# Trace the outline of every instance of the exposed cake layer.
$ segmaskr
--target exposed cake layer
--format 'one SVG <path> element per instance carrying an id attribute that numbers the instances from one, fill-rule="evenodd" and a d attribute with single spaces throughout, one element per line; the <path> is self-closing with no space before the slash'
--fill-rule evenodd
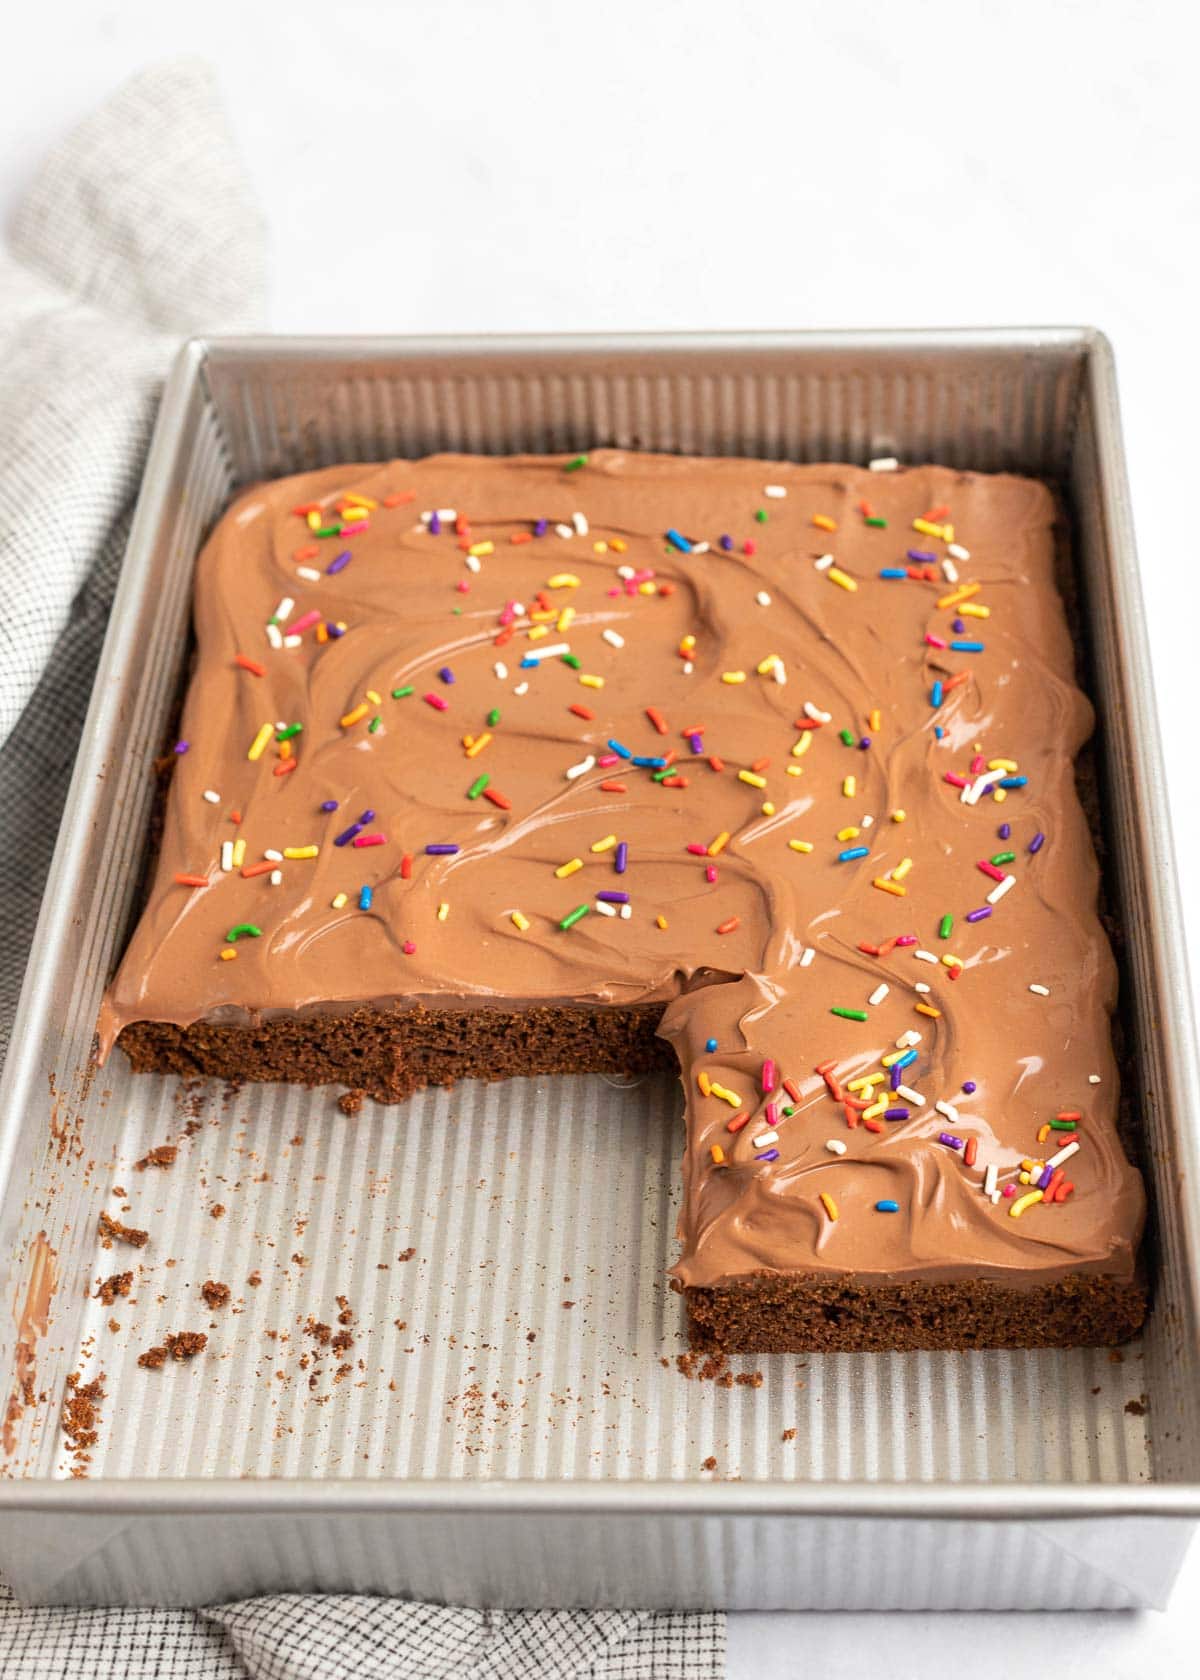
<path id="1" fill-rule="evenodd" d="M 125 1027 L 136 1065 L 199 1066 L 241 1077 L 330 1077 L 399 1097 L 423 1080 L 449 1047 L 390 1063 L 406 1012 L 462 1010 L 465 1045 L 476 1013 L 529 1014 L 528 1071 L 584 1065 L 570 1034 L 555 1048 L 550 1018 L 559 1006 L 661 1007 L 688 1096 L 680 1281 L 701 1291 L 760 1274 L 1031 1283 L 1086 1273 L 1129 1279 L 1143 1215 L 1142 1188 L 1116 1137 L 1117 1078 L 1108 1034 L 1116 971 L 1095 911 L 1098 867 L 1074 786 L 1073 758 L 1091 725 L 1054 576 L 1053 500 L 1043 486 L 1013 477 L 665 458 L 600 451 L 573 469 L 560 460 L 453 457 L 329 471 L 253 489 L 232 507 L 199 561 L 196 590 L 197 661 L 150 902 L 104 1005 L 102 1048 Z M 380 1059 L 378 1084 L 340 1072 L 356 1032 Z"/>

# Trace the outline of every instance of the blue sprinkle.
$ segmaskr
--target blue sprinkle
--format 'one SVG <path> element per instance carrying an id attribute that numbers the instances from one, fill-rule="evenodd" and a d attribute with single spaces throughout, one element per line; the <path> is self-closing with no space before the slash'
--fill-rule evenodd
<path id="1" fill-rule="evenodd" d="M 631 750 L 618 741 L 614 739 L 610 739 L 607 743 L 610 750 L 616 753 L 621 757 L 628 760 L 633 758 L 632 748 Z"/>
<path id="2" fill-rule="evenodd" d="M 639 756 L 632 756 L 631 762 L 634 767 L 651 768 L 657 769 L 665 767 L 667 762 L 665 757 Z"/>
<path id="3" fill-rule="evenodd" d="M 692 543 L 672 527 L 665 533 L 666 541 L 679 551 L 683 553 L 688 554 L 692 552 Z"/>
<path id="4" fill-rule="evenodd" d="M 881 579 L 896 580 L 904 580 L 907 576 L 905 568 L 889 567 L 880 569 L 879 575 Z"/>
<path id="5" fill-rule="evenodd" d="M 852 861 L 869 855 L 869 848 L 866 846 L 850 847 L 840 853 L 837 861 L 841 862 Z"/>
<path id="6" fill-rule="evenodd" d="M 371 886 L 364 884 L 360 890 L 358 902 L 358 906 L 360 910 L 367 910 L 371 907 L 373 896 L 373 890 Z"/>
<path id="7" fill-rule="evenodd" d="M 999 781 L 998 785 L 1003 788 L 1016 788 L 1025 786 L 1028 782 L 1028 777 L 1023 775 L 1007 776 Z"/>
<path id="8" fill-rule="evenodd" d="M 714 1038 L 709 1038 L 706 1042 L 705 1048 L 707 1053 L 714 1053 L 718 1047 L 718 1041 Z"/>
<path id="9" fill-rule="evenodd" d="M 918 1053 L 916 1049 L 909 1049 L 902 1054 L 896 1061 L 891 1064 L 893 1069 L 903 1069 L 908 1067 L 918 1059 Z"/>
<path id="10" fill-rule="evenodd" d="M 531 668 L 536 668 L 540 663 L 539 658 L 535 655 L 525 655 L 520 661 L 520 668 L 524 669 Z"/>
<path id="11" fill-rule="evenodd" d="M 930 693 L 930 702 L 932 707 L 937 708 L 941 706 L 943 700 L 944 690 L 943 683 L 939 680 L 933 683 Z"/>
<path id="12" fill-rule="evenodd" d="M 875 1205 L 876 1210 L 885 1213 L 895 1213 L 899 1211 L 899 1204 L 895 1200 L 887 1199 L 878 1201 Z"/>
<path id="13" fill-rule="evenodd" d="M 963 652 L 984 652 L 984 644 L 979 641 L 955 639 L 949 643 L 951 650 Z"/>
<path id="14" fill-rule="evenodd" d="M 940 741 L 944 738 L 945 731 L 941 725 L 935 725 L 935 731 L 934 731 L 936 739 Z"/>

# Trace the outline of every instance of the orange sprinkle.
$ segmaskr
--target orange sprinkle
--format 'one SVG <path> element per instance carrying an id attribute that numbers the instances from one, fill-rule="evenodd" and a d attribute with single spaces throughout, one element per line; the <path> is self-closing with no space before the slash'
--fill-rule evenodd
<path id="1" fill-rule="evenodd" d="M 491 803 L 502 809 L 511 809 L 512 802 L 508 797 L 496 789 L 492 788 L 484 788 L 484 795 Z"/>
<path id="2" fill-rule="evenodd" d="M 235 655 L 234 662 L 236 666 L 246 670 L 258 677 L 265 675 L 265 666 L 240 652 Z"/>
<path id="3" fill-rule="evenodd" d="M 227 961 L 236 959 L 238 952 L 231 946 L 226 946 L 219 953 L 221 960 Z"/>
<path id="4" fill-rule="evenodd" d="M 519 531 L 511 534 L 509 539 L 511 545 L 520 545 L 528 543 L 533 540 L 532 533 Z"/>
<path id="5" fill-rule="evenodd" d="M 668 926 L 668 923 L 666 918 L 660 914 L 656 918 L 656 926 L 662 930 L 666 930 Z"/>
<path id="6" fill-rule="evenodd" d="M 1080 1121 L 1082 1117 L 1081 1111 L 1062 1111 L 1055 1115 L 1057 1119 L 1064 1121 Z"/>
<path id="7" fill-rule="evenodd" d="M 184 873 L 176 873 L 174 879 L 177 884 L 192 887 L 201 887 L 209 885 L 207 878 Z"/>
<path id="8" fill-rule="evenodd" d="M 753 773 L 760 773 L 764 770 L 769 767 L 771 761 L 769 757 L 764 757 L 753 762 L 750 767 Z"/>
<path id="9" fill-rule="evenodd" d="M 873 517 L 873 513 L 872 504 L 864 498 L 858 502 L 858 509 L 864 518 L 868 518 Z"/>
<path id="10" fill-rule="evenodd" d="M 306 545 L 294 550 L 293 559 L 298 563 L 306 562 L 318 558 L 320 554 L 320 549 L 318 545 Z"/>
<path id="11" fill-rule="evenodd" d="M 579 703 L 574 703 L 568 706 L 569 712 L 578 717 L 586 721 L 593 721 L 595 717 L 595 713 L 589 708 Z"/>
<path id="12" fill-rule="evenodd" d="M 242 817 L 240 811 L 235 809 L 230 811 L 229 819 L 232 824 L 237 825 L 241 823 Z"/>
<path id="13" fill-rule="evenodd" d="M 249 879 L 271 871 L 277 866 L 272 861 L 264 861 L 244 866 L 241 870 L 242 877 Z"/>
<path id="14" fill-rule="evenodd" d="M 710 1148 L 710 1154 L 714 1166 L 722 1166 L 725 1162 L 725 1156 L 723 1148 L 717 1144 L 713 1144 Z"/>
<path id="15" fill-rule="evenodd" d="M 967 1139 L 964 1150 L 964 1164 L 968 1167 L 974 1167 L 976 1160 L 978 1143 L 977 1138 L 971 1137 Z"/>
<path id="16" fill-rule="evenodd" d="M 645 714 L 658 733 L 664 735 L 668 733 L 668 726 L 660 711 L 654 707 L 646 707 Z"/>
<path id="17" fill-rule="evenodd" d="M 927 522 L 936 523 L 948 518 L 951 510 L 947 504 L 939 504 L 922 516 Z"/>
<path id="18" fill-rule="evenodd" d="M 716 772 L 723 772 L 725 768 L 724 761 L 719 757 L 715 755 L 709 755 L 708 762 L 711 768 Z"/>
<path id="19" fill-rule="evenodd" d="M 401 859 L 400 872 L 401 878 L 406 880 L 411 879 L 412 875 L 413 857 L 411 853 L 404 853 Z"/>
<path id="20" fill-rule="evenodd" d="M 1050 1133 L 1050 1125 L 1047 1123 L 1040 1127 L 1037 1133 L 1036 1141 L 1041 1144 L 1045 1142 Z"/>
<path id="21" fill-rule="evenodd" d="M 727 1132 L 734 1134 L 738 1133 L 749 1121 L 751 1113 L 747 1110 L 742 1110 L 734 1118 L 727 1122 L 726 1127 Z"/>
<path id="22" fill-rule="evenodd" d="M 740 918 L 736 915 L 729 918 L 725 921 L 717 926 L 716 931 L 719 934 L 726 934 L 736 930 L 740 922 Z"/>
<path id="23" fill-rule="evenodd" d="M 292 759 L 284 760 L 276 765 L 273 772 L 274 776 L 280 777 L 296 769 L 299 761 L 293 758 Z"/>
<path id="24" fill-rule="evenodd" d="M 812 516 L 812 523 L 814 526 L 827 531 L 836 531 L 837 527 L 836 522 L 828 516 L 820 514 L 816 514 Z"/>
<path id="25" fill-rule="evenodd" d="M 901 885 L 885 878 L 873 878 L 872 885 L 876 888 L 896 896 L 906 896 L 906 889 Z"/>
<path id="26" fill-rule="evenodd" d="M 605 781 L 599 784 L 600 790 L 611 793 L 625 793 L 627 789 L 626 785 L 617 781 Z"/>
<path id="27" fill-rule="evenodd" d="M 408 504 L 415 500 L 416 491 L 393 492 L 383 498 L 382 505 L 386 508 L 393 508 Z"/>
<path id="28" fill-rule="evenodd" d="M 915 1006 L 916 1011 L 931 1018 L 940 1018 L 942 1012 L 935 1007 L 922 1002 L 918 1002 Z"/>

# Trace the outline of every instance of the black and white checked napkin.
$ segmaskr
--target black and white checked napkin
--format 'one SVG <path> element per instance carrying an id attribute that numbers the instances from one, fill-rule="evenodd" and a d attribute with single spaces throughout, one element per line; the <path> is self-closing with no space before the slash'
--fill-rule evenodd
<path id="1" fill-rule="evenodd" d="M 264 315 L 265 233 L 208 69 L 188 60 L 152 69 L 135 78 L 53 150 L 16 212 L 0 262 L 0 809 L 12 843 L 0 848 L 0 1054 L 5 1047 L 123 550 L 163 376 L 179 341 L 191 332 L 250 330 Z M 636 1612 L 478 1611 L 358 1596 L 274 1596 L 191 1611 L 142 1609 L 50 1609 L 21 1607 L 0 1591 L 0 1672 L 6 1679 L 105 1680 L 116 1676 L 163 1680 L 634 1680 L 713 1680 L 724 1672 L 725 1627 L 722 1615 Z"/>

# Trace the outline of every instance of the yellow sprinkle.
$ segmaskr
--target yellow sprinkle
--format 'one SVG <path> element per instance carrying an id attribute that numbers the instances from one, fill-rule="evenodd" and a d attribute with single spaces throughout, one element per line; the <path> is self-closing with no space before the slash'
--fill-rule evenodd
<path id="1" fill-rule="evenodd" d="M 602 689 L 606 683 L 604 677 L 582 673 L 579 677 L 579 683 L 584 686 L 594 689 Z"/>
<path id="2" fill-rule="evenodd" d="M 747 784 L 761 789 L 767 786 L 766 778 L 753 772 L 743 769 L 738 772 L 738 779 Z"/>
<path id="3" fill-rule="evenodd" d="M 591 844 L 590 849 L 592 853 L 602 853 L 613 849 L 617 843 L 617 836 L 610 834 Z"/>
<path id="4" fill-rule="evenodd" d="M 369 689 L 365 691 L 368 700 L 373 704 L 377 705 L 381 704 L 381 698 L 380 694 L 372 689 Z"/>
<path id="5" fill-rule="evenodd" d="M 347 902 L 347 894 L 344 892 L 340 892 L 331 900 L 331 907 L 338 909 L 343 908 Z"/>
<path id="6" fill-rule="evenodd" d="M 849 826 L 837 831 L 836 838 L 840 841 L 846 841 L 858 837 L 861 831 L 859 827 L 855 826 Z"/>
<path id="7" fill-rule="evenodd" d="M 888 1100 L 886 1097 L 873 1104 L 864 1111 L 862 1117 L 865 1120 L 877 1118 L 885 1112 L 888 1106 Z"/>
<path id="8" fill-rule="evenodd" d="M 319 847 L 314 844 L 297 847 L 284 847 L 283 852 L 284 859 L 311 859 L 319 855 Z M 236 847 L 235 849 L 235 862 L 236 860 Z"/>
<path id="9" fill-rule="evenodd" d="M 443 901 L 438 905 L 437 914 L 437 919 L 441 922 L 445 922 L 449 916 L 450 907 L 448 901 Z"/>
<path id="10" fill-rule="evenodd" d="M 593 550 L 597 555 L 602 555 L 608 551 L 608 543 L 602 540 L 598 540 L 593 543 Z"/>
<path id="11" fill-rule="evenodd" d="M 467 551 L 472 557 L 483 557 L 494 553 L 494 544 L 491 540 L 486 540 L 470 545 Z"/>
<path id="12" fill-rule="evenodd" d="M 928 1017 L 935 1018 L 940 1018 L 942 1012 L 935 1007 L 923 1002 L 919 1002 L 915 1006 L 916 1011 Z"/>
<path id="13" fill-rule="evenodd" d="M 971 582 L 960 587 L 938 599 L 936 605 L 940 608 L 948 608 L 970 599 L 981 591 L 983 585 L 978 582 Z"/>
<path id="14" fill-rule="evenodd" d="M 713 1144 L 710 1148 L 710 1152 L 712 1161 L 715 1166 L 719 1166 L 725 1163 L 725 1156 L 723 1148 L 718 1144 Z"/>
<path id="15" fill-rule="evenodd" d="M 692 634 L 686 634 L 681 638 L 679 646 L 681 653 L 689 653 L 694 650 L 696 643 L 696 637 Z"/>
<path id="16" fill-rule="evenodd" d="M 1003 803 L 1007 797 L 1007 790 L 1000 787 L 994 787 L 992 791 L 993 801 L 996 803 Z"/>
<path id="17" fill-rule="evenodd" d="M 891 812 L 891 820 L 895 823 L 901 823 L 905 821 L 907 813 L 903 808 L 897 808 Z"/>
<path id="18" fill-rule="evenodd" d="M 274 726 L 270 723 L 266 723 L 260 729 L 254 739 L 248 751 L 247 756 L 249 760 L 254 761 L 260 758 L 274 732 Z M 365 706 L 361 709 L 366 712 L 367 708 Z"/>
<path id="19" fill-rule="evenodd" d="M 239 837 L 233 844 L 232 862 L 235 869 L 240 868 L 244 862 L 246 850 L 246 842 L 244 838 Z"/>
<path id="20" fill-rule="evenodd" d="M 872 733 L 878 732 L 882 725 L 882 716 L 881 711 L 877 709 L 873 709 L 869 714 L 868 721 L 868 725 Z"/>
<path id="21" fill-rule="evenodd" d="M 858 588 L 857 581 L 837 567 L 829 567 L 825 574 L 829 581 L 850 592 L 856 592 Z"/>
<path id="22" fill-rule="evenodd" d="M 776 814 L 776 808 L 773 802 L 769 801 L 764 801 L 760 808 L 762 815 L 770 817 Z"/>
<path id="23" fill-rule="evenodd" d="M 885 878 L 880 877 L 873 880 L 872 885 L 876 888 L 896 896 L 906 896 L 906 890 L 903 886 Z"/>
<path id="24" fill-rule="evenodd" d="M 960 968 L 964 966 L 963 959 L 951 953 L 943 954 L 941 958 L 941 963 L 949 968 Z"/>
<path id="25" fill-rule="evenodd" d="M 556 615 L 555 609 L 549 608 L 544 609 L 530 610 L 527 615 L 533 624 L 548 624 Z"/>
<path id="26" fill-rule="evenodd" d="M 239 953 L 233 948 L 227 946 L 221 950 L 220 955 L 221 959 L 226 961 L 235 959 Z"/>
<path id="27" fill-rule="evenodd" d="M 701 1095 L 708 1097 L 711 1090 L 711 1084 L 709 1076 L 706 1071 L 700 1070 L 697 1075 L 697 1082 Z"/>
<path id="28" fill-rule="evenodd" d="M 536 641 L 546 637 L 549 633 L 549 627 L 545 624 L 539 624 L 530 628 L 527 639 Z"/>
<path id="29" fill-rule="evenodd" d="M 581 579 L 572 573 L 557 573 L 547 580 L 546 587 L 554 589 L 579 587 Z"/>
<path id="30" fill-rule="evenodd" d="M 763 659 L 756 667 L 757 674 L 762 675 L 768 675 L 780 662 L 780 657 L 776 654 L 770 654 Z"/>
<path id="31" fill-rule="evenodd" d="M 323 518 L 320 512 L 313 510 L 305 518 L 310 529 L 315 530 L 320 528 L 323 522 Z"/>
<path id="32" fill-rule="evenodd" d="M 528 930 L 530 923 L 520 910 L 514 909 L 510 914 L 510 919 L 512 923 L 518 930 L 523 932 Z"/>
<path id="33" fill-rule="evenodd" d="M 735 1109 L 741 1109 L 743 1100 L 740 1095 L 715 1082 L 710 1082 L 710 1090 L 711 1094 L 726 1102 Z"/>
<path id="34" fill-rule="evenodd" d="M 669 925 L 666 918 L 660 914 L 656 918 L 656 926 L 662 930 L 666 930 Z"/>
<path id="35" fill-rule="evenodd" d="M 889 1068 L 902 1057 L 907 1053 L 907 1049 L 899 1049 L 881 1057 L 881 1063 L 884 1068 Z"/>
<path id="36" fill-rule="evenodd" d="M 746 679 L 746 673 L 743 671 L 727 671 L 722 674 L 722 681 L 727 684 L 737 684 L 744 683 Z"/>
<path id="37" fill-rule="evenodd" d="M 812 516 L 812 523 L 814 526 L 827 531 L 836 531 L 837 525 L 833 519 L 825 515 L 817 514 Z"/>
<path id="38" fill-rule="evenodd" d="M 900 861 L 891 871 L 891 877 L 893 881 L 900 881 L 904 879 L 910 871 L 912 867 L 913 861 L 909 856 Z"/>
<path id="39" fill-rule="evenodd" d="M 948 543 L 953 543 L 955 534 L 955 528 L 952 523 L 946 522 L 943 526 L 943 534 L 944 540 Z"/>
<path id="40" fill-rule="evenodd" d="M 796 777 L 802 776 L 805 773 L 802 766 L 790 764 L 785 767 L 788 775 Z"/>
<path id="41" fill-rule="evenodd" d="M 1015 773 L 1018 768 L 1017 761 L 1004 758 L 998 758 L 988 761 L 987 768 L 990 770 L 1003 770 L 1010 773 Z"/>
<path id="42" fill-rule="evenodd" d="M 887 1078 L 886 1073 L 872 1072 L 847 1083 L 845 1088 L 850 1091 L 855 1092 L 860 1090 L 869 1089 L 882 1082 Z"/>
<path id="43" fill-rule="evenodd" d="M 615 537 L 610 540 L 610 545 L 613 550 L 618 553 L 624 553 L 627 549 L 627 543 L 623 538 Z"/>
<path id="44" fill-rule="evenodd" d="M 974 603 L 964 603 L 960 608 L 961 616 L 985 619 L 990 616 L 990 608 Z"/>
<path id="45" fill-rule="evenodd" d="M 919 518 L 915 518 L 912 523 L 912 528 L 922 534 L 937 538 L 944 538 L 944 526 Z"/>
<path id="46" fill-rule="evenodd" d="M 842 791 L 844 797 L 854 797 L 856 793 L 856 780 L 855 776 L 851 775 L 843 778 Z"/>
<path id="47" fill-rule="evenodd" d="M 831 1222 L 836 1222 L 838 1218 L 838 1212 L 837 1205 L 831 1196 L 826 1192 L 822 1191 L 819 1198 Z"/>
<path id="48" fill-rule="evenodd" d="M 707 855 L 714 857 L 720 854 L 729 842 L 730 836 L 729 831 L 721 831 L 714 839 L 707 848 Z"/>
<path id="49" fill-rule="evenodd" d="M 789 847 L 795 851 L 806 854 L 811 853 L 814 848 L 812 843 L 806 841 L 795 839 L 788 840 Z"/>
<path id="50" fill-rule="evenodd" d="M 370 709 L 367 703 L 363 702 L 346 714 L 340 720 L 340 725 L 344 728 L 350 727 L 366 716 Z"/>
<path id="51" fill-rule="evenodd" d="M 1040 1145 L 1045 1142 L 1050 1133 L 1050 1128 L 1049 1123 L 1045 1123 L 1039 1130 L 1037 1134 L 1037 1141 Z"/>
<path id="52" fill-rule="evenodd" d="M 1027 1169 L 1020 1171 L 1018 1178 L 1018 1182 L 1022 1184 L 1027 1185 L 1033 1182 L 1031 1172 Z"/>
<path id="53" fill-rule="evenodd" d="M 638 585 L 638 593 L 645 595 L 654 595 L 657 591 L 657 586 L 654 582 L 648 581 Z"/>
<path id="54" fill-rule="evenodd" d="M 577 857 L 557 867 L 554 872 L 556 877 L 561 879 L 572 875 L 583 867 L 583 860 Z"/>
<path id="55" fill-rule="evenodd" d="M 801 757 L 809 751 L 812 739 L 812 731 L 806 731 L 793 745 L 790 750 L 793 757 Z"/>
<path id="56" fill-rule="evenodd" d="M 561 633 L 567 631 L 576 616 L 576 610 L 572 607 L 565 607 L 559 615 L 556 624 L 556 630 Z"/>
<path id="57" fill-rule="evenodd" d="M 466 755 L 469 759 L 479 755 L 491 741 L 492 737 L 489 732 L 485 732 L 479 736 L 472 739 L 466 747 Z"/>
<path id="58" fill-rule="evenodd" d="M 1009 1217 L 1014 1218 L 1020 1217 L 1026 1208 L 1043 1200 L 1044 1192 L 1040 1189 L 1036 1189 L 1016 1199 L 1009 1208 Z"/>

